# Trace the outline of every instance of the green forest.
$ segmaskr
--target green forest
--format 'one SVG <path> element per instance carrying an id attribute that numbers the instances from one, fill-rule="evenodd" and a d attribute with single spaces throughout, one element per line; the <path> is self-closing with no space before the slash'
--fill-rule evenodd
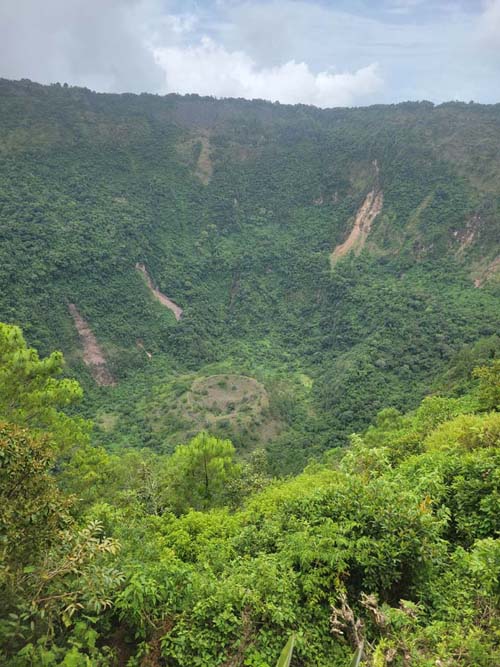
<path id="1" fill-rule="evenodd" d="M 10 667 L 490 667 L 500 664 L 500 278 L 500 105 L 410 103 L 354 109 L 324 109 L 264 102 L 171 95 L 98 94 L 82 88 L 0 80 L 0 664 Z"/>

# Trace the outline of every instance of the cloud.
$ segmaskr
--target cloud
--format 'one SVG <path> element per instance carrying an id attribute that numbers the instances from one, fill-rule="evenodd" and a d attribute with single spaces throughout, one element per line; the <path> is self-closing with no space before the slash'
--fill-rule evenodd
<path id="1" fill-rule="evenodd" d="M 230 51 L 243 50 L 262 68 L 293 60 L 306 63 L 313 72 L 327 71 L 332 64 L 341 72 L 357 72 L 368 64 L 377 62 L 385 84 L 363 98 L 363 103 L 377 103 L 416 99 L 427 99 L 440 102 L 455 98 L 488 102 L 497 102 L 500 84 L 499 49 L 488 48 L 484 39 L 480 45 L 474 36 L 485 3 L 481 0 L 359 0 L 355 3 L 339 0 L 328 2 L 307 2 L 303 0 L 254 0 L 234 3 L 225 15 L 226 19 L 214 40 Z M 500 33 L 493 27 L 489 39 L 491 44 Z M 401 9 L 399 13 L 390 12 L 391 7 Z"/>
<path id="2" fill-rule="evenodd" d="M 478 29 L 478 35 L 479 41 L 489 47 L 498 48 L 500 45 L 500 0 L 487 0 L 484 4 L 484 10 L 479 20 Z"/>
<path id="3" fill-rule="evenodd" d="M 146 42 L 146 28 L 145 17 L 153 16 L 154 3 L 146 0 L 50 0 L 0 0 L 0 50 L 1 76 L 13 78 L 30 78 L 45 83 L 58 81 L 87 86 L 102 91 L 124 91 L 139 92 L 147 90 L 156 90 L 162 85 L 163 77 Z"/>
<path id="4" fill-rule="evenodd" d="M 352 105 L 359 99 L 378 91 L 383 84 L 377 65 L 373 63 L 354 72 L 340 73 L 325 71 L 314 74 L 304 62 L 290 61 L 278 66 L 258 67 L 252 58 L 240 51 L 229 51 L 208 37 L 203 37 L 198 45 L 185 47 L 155 48 L 155 59 L 165 72 L 167 89 L 183 93 L 195 92 L 204 95 L 212 95 L 220 97 L 233 97 L 258 98 L 292 104 L 307 103 L 323 107 Z"/>
<path id="5" fill-rule="evenodd" d="M 332 16 L 313 3 L 218 3 L 210 8 L 193 5 L 190 11 L 175 11 L 174 0 L 18 0 L 0 0 L 0 75 L 15 78 L 27 77 L 45 83 L 57 81 L 85 86 L 106 92 L 173 92 L 272 99 L 290 103 L 302 102 L 324 106 L 351 105 L 380 90 L 383 81 L 373 59 L 365 59 L 352 67 L 345 65 L 339 71 L 331 69 L 332 61 L 318 63 L 312 68 L 307 56 L 315 57 L 308 44 L 294 57 L 294 42 L 299 48 L 300 25 L 306 11 L 320 28 Z M 242 50 L 230 43 L 241 38 L 244 24 L 252 26 Z M 287 32 L 282 58 L 277 48 L 273 58 L 266 57 L 273 52 L 267 48 L 273 41 L 276 47 Z M 323 32 L 319 36 L 323 41 L 328 34 Z M 269 39 L 270 29 L 275 37 Z M 259 62 L 258 53 L 264 58 Z"/>
<path id="6" fill-rule="evenodd" d="M 0 77 L 29 78 L 45 83 L 56 81 L 85 86 L 104 92 L 195 92 L 220 96 L 259 97 L 286 102 L 304 102 L 323 106 L 379 103 L 410 99 L 430 99 L 437 102 L 456 97 L 487 102 L 497 102 L 500 85 L 500 0 L 316 0 L 0 0 Z"/>

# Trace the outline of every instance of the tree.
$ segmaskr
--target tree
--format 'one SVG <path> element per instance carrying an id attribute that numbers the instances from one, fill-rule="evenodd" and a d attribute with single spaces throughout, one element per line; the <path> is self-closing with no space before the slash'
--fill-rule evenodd
<path id="1" fill-rule="evenodd" d="M 0 426 L 0 567 L 3 576 L 12 571 L 12 567 L 22 567 L 36 563 L 42 553 L 60 537 L 60 532 L 70 521 L 68 510 L 69 504 L 59 491 L 55 480 L 50 471 L 54 456 L 46 437 L 34 436 L 27 430 L 14 425 L 3 423 Z"/>
<path id="2" fill-rule="evenodd" d="M 56 379 L 62 373 L 64 362 L 62 353 L 54 352 L 45 359 L 40 359 L 36 350 L 28 347 L 19 327 L 0 323 L 0 418 L 6 421 L 30 428 L 32 432 L 48 432 L 60 451 L 66 451 L 70 446 L 87 442 L 91 424 L 82 419 L 67 416 L 60 410 L 81 399 L 83 392 L 78 382 L 70 379 Z"/>
<path id="3" fill-rule="evenodd" d="M 205 432 L 201 432 L 186 445 L 181 445 L 177 447 L 168 464 L 167 475 L 167 484 L 168 496 L 165 502 L 173 508 L 175 512 L 180 513 L 190 508 L 202 510 L 222 505 L 227 495 L 229 481 L 239 473 L 239 466 L 234 463 L 235 448 L 229 440 L 219 439 Z"/>
<path id="4" fill-rule="evenodd" d="M 495 359 L 491 365 L 475 368 L 472 375 L 479 380 L 479 397 L 482 408 L 486 410 L 500 410 L 500 359 Z"/>
<path id="5" fill-rule="evenodd" d="M 89 614 L 98 614 L 112 605 L 112 595 L 124 580 L 113 562 L 120 545 L 115 540 L 102 536 L 102 526 L 96 521 L 80 529 L 69 514 L 73 500 L 60 492 L 50 470 L 53 465 L 55 453 L 47 436 L 37 435 L 15 425 L 0 422 L 0 663 L 22 665 L 42 664 L 46 665 L 65 664 L 55 660 L 56 652 L 60 657 L 66 653 L 64 635 L 74 623 L 89 623 Z M 19 658 L 10 663 L 8 658 L 17 654 Z M 68 664 L 91 664 L 85 661 Z M 73 652 L 77 650 L 73 641 Z M 57 648 L 59 640 L 63 645 Z"/>

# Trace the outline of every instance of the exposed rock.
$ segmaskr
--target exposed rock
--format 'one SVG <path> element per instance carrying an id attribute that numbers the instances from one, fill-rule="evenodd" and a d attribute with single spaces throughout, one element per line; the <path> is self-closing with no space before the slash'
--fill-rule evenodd
<path id="1" fill-rule="evenodd" d="M 373 190 L 368 193 L 356 216 L 353 227 L 347 239 L 341 244 L 335 248 L 331 255 L 331 263 L 333 267 L 341 258 L 351 251 L 358 255 L 363 248 L 371 228 L 372 224 L 376 217 L 381 212 L 383 205 L 383 192 Z"/>

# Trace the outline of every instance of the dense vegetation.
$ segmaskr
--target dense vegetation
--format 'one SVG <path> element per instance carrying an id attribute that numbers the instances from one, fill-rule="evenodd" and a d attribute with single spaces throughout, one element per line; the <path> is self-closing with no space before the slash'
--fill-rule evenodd
<path id="1" fill-rule="evenodd" d="M 103 95 L 83 89 L 1 80 L 0 85 L 0 285 L 0 319 L 22 326 L 30 343 L 46 354 L 60 348 L 87 392 L 80 413 L 97 421 L 96 440 L 116 449 L 130 446 L 168 452 L 203 425 L 247 452 L 264 440 L 274 469 L 296 471 L 327 449 L 345 443 L 350 432 L 365 427 L 382 407 L 413 408 L 429 390 L 431 382 L 463 346 L 498 332 L 497 244 L 500 214 L 499 106 L 420 103 L 352 110 L 326 110 L 238 100 L 214 100 L 195 96 Z M 257 420 L 217 419 L 201 410 L 194 422 L 181 405 L 193 381 L 222 374 L 246 375 L 264 385 L 270 405 Z M 352 254 L 330 268 L 329 253 L 346 238 L 358 209 L 371 189 L 383 190 L 384 204 L 360 255 Z M 117 386 L 98 389 L 82 359 L 81 345 L 67 306 L 75 303 L 100 343 Z M 151 295 L 134 265 L 144 263 L 154 283 L 185 310 L 180 323 Z"/>
<path id="2" fill-rule="evenodd" d="M 491 667 L 500 663 L 500 545 L 499 541 L 500 347 L 499 328 L 500 106 L 416 103 L 346 110 L 170 95 L 100 95 L 85 89 L 0 80 L 0 321 L 0 414 L 0 663 L 10 667 L 251 667 L 267 667 L 287 663 L 293 647 L 292 667 L 346 667 L 353 661 L 368 667 Z"/>
<path id="3" fill-rule="evenodd" d="M 84 422 L 66 417 L 60 408 L 79 397 L 76 383 L 58 379 L 60 354 L 44 360 L 27 348 L 18 328 L 0 325 L 0 557 L 0 653 L 2 664 L 14 667 L 33 665 L 76 667 L 102 666 L 274 665 L 291 631 L 296 635 L 292 665 L 345 667 L 356 650 L 366 665 L 428 667 L 432 665 L 491 667 L 500 661 L 500 556 L 499 525 L 500 365 L 497 358 L 474 370 L 469 392 L 459 398 L 428 396 L 414 412 L 403 415 L 391 407 L 380 412 L 374 424 L 342 450 L 333 450 L 294 479 L 275 480 L 268 475 L 265 450 L 257 450 L 247 463 L 237 462 L 232 444 L 203 432 L 168 456 L 145 449 L 113 454 L 90 444 Z"/>

